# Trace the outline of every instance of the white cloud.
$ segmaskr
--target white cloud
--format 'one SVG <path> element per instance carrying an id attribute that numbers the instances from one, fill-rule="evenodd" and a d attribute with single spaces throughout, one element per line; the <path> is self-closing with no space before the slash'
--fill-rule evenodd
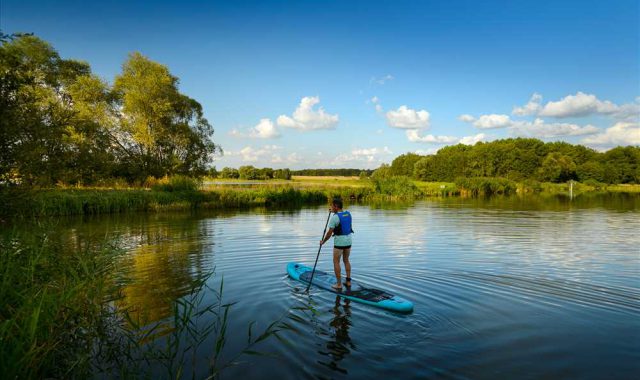
<path id="1" fill-rule="evenodd" d="M 464 122 L 472 122 L 476 119 L 472 116 L 467 114 L 463 114 L 458 117 L 458 119 Z"/>
<path id="2" fill-rule="evenodd" d="M 513 114 L 519 116 L 535 115 L 540 111 L 541 107 L 542 96 L 538 93 L 534 93 L 527 104 L 521 107 L 514 107 L 512 113 Z"/>
<path id="3" fill-rule="evenodd" d="M 546 123 L 544 120 L 537 118 L 533 122 L 521 121 L 514 122 L 511 130 L 515 135 L 540 138 L 549 138 L 563 136 L 579 136 L 597 133 L 599 129 L 592 125 L 581 126 L 579 125 L 567 123 Z"/>
<path id="4" fill-rule="evenodd" d="M 435 136 L 430 134 L 424 136 L 420 136 L 419 131 L 415 129 L 405 131 L 406 135 L 409 141 L 414 142 L 418 142 L 440 144 L 444 144 L 455 143 L 459 140 L 457 137 L 449 136 Z"/>
<path id="5" fill-rule="evenodd" d="M 352 150 L 352 155 L 357 156 L 368 156 L 385 153 L 386 154 L 392 154 L 391 150 L 386 146 L 383 148 L 368 148 L 356 149 Z"/>
<path id="6" fill-rule="evenodd" d="M 265 162 L 270 162 L 274 154 L 278 151 L 282 149 L 282 147 L 275 145 L 267 145 L 260 148 L 254 148 L 250 146 L 246 146 L 237 152 L 226 152 L 224 156 L 235 156 L 240 157 L 241 161 L 248 163 Z"/>
<path id="7" fill-rule="evenodd" d="M 460 138 L 452 136 L 436 136 L 432 135 L 420 136 L 419 131 L 417 130 L 407 130 L 406 133 L 408 140 L 412 142 L 416 142 L 436 144 L 454 144 L 461 143 L 467 145 L 473 145 L 478 142 L 485 140 L 487 136 L 483 132 L 472 136 L 467 136 Z"/>
<path id="8" fill-rule="evenodd" d="M 355 165 L 365 166 L 369 168 L 376 167 L 381 163 L 387 160 L 384 158 L 389 158 L 393 152 L 386 146 L 382 148 L 373 147 L 375 148 L 360 148 L 354 149 L 349 153 L 343 153 L 334 158 L 330 164 L 334 166 Z"/>
<path id="9" fill-rule="evenodd" d="M 473 123 L 474 126 L 480 129 L 487 129 L 504 128 L 512 126 L 513 122 L 508 115 L 496 114 L 491 114 L 487 115 L 482 115 L 476 120 Z"/>
<path id="10" fill-rule="evenodd" d="M 272 121 L 268 118 L 264 118 L 254 127 L 249 129 L 247 133 L 244 133 L 236 129 L 234 129 L 229 133 L 231 136 L 243 138 L 245 137 L 254 138 L 264 139 L 280 137 L 280 133 L 279 132 Z"/>
<path id="11" fill-rule="evenodd" d="M 374 104 L 374 105 L 376 112 L 381 113 L 383 112 L 383 108 L 381 104 L 380 105 L 380 100 L 377 96 L 373 96 L 370 100 L 367 101 L 367 103 L 371 103 Z"/>
<path id="12" fill-rule="evenodd" d="M 620 120 L 634 121 L 640 119 L 640 99 L 636 97 L 635 102 L 619 105 L 607 100 L 603 101 L 598 99 L 594 94 L 587 94 L 579 91 L 574 95 L 569 95 L 557 101 L 547 102 L 543 107 L 542 102 L 542 97 L 539 93 L 534 93 L 528 103 L 521 107 L 514 107 L 512 113 L 518 116 L 522 116 L 535 115 L 559 118 L 576 117 L 582 117 L 592 115 L 608 115 Z"/>
<path id="13" fill-rule="evenodd" d="M 619 106 L 617 110 L 613 116 L 618 119 L 630 122 L 636 122 L 640 120 L 640 97 L 637 97 L 634 103 L 630 103 Z"/>
<path id="14" fill-rule="evenodd" d="M 423 156 L 436 154 L 440 147 L 433 147 L 435 148 L 425 149 L 427 150 L 421 149 L 415 150 L 412 152 L 419 155 L 423 155 Z"/>
<path id="15" fill-rule="evenodd" d="M 600 146 L 635 145 L 640 145 L 640 123 L 636 122 L 619 122 L 611 127 L 606 129 L 604 133 L 602 133 L 582 139 L 581 142 L 585 144 Z"/>
<path id="16" fill-rule="evenodd" d="M 386 82 L 395 79 L 392 75 L 388 74 L 384 76 L 379 78 L 373 77 L 370 80 L 370 84 L 384 85 L 385 83 Z"/>
<path id="17" fill-rule="evenodd" d="M 597 133 L 599 129 L 592 125 L 581 126 L 576 124 L 566 123 L 547 123 L 543 120 L 537 117 L 533 122 L 518 120 L 513 120 L 507 115 L 490 114 L 492 115 L 482 115 L 477 119 L 472 117 L 466 118 L 469 122 L 473 122 L 474 126 L 480 129 L 508 128 L 512 134 L 519 136 L 523 136 L 539 138 L 547 138 L 565 136 L 578 136 Z"/>
<path id="18" fill-rule="evenodd" d="M 410 129 L 419 129 L 428 128 L 430 123 L 430 114 L 425 110 L 420 110 L 418 111 L 411 109 L 404 105 L 402 105 L 395 111 L 387 111 L 386 116 L 387 122 L 389 126 L 397 128 Z"/>
<path id="19" fill-rule="evenodd" d="M 283 164 L 292 165 L 301 162 L 302 158 L 300 155 L 294 152 L 288 155 L 283 158 L 280 154 L 273 154 L 271 158 L 271 163 L 276 164 Z"/>
<path id="20" fill-rule="evenodd" d="M 277 125 L 284 127 L 293 128 L 305 131 L 323 129 L 334 129 L 339 120 L 339 116 L 326 113 L 322 107 L 314 111 L 313 107 L 320 102 L 319 97 L 315 97 L 306 97 L 302 98 L 299 105 L 293 113 L 292 117 L 281 115 L 277 118 Z"/>
<path id="21" fill-rule="evenodd" d="M 616 112 L 619 107 L 609 101 L 600 101 L 595 95 L 578 92 L 574 95 L 569 95 L 559 101 L 553 102 L 549 102 L 540 110 L 539 115 L 542 116 L 549 116 L 559 118 L 581 116 L 585 116 L 596 113 L 607 114 L 612 114 Z"/>
<path id="22" fill-rule="evenodd" d="M 466 136 L 462 138 L 461 138 L 459 142 L 466 145 L 474 145 L 478 142 L 483 141 L 485 140 L 487 136 L 483 133 L 481 133 L 471 136 Z"/>

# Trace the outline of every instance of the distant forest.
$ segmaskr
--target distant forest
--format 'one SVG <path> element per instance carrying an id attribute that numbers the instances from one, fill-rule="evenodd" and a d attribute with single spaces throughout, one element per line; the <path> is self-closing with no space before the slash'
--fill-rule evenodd
<path id="1" fill-rule="evenodd" d="M 289 179 L 291 175 L 318 176 L 354 176 L 380 178 L 404 176 L 418 180 L 434 182 L 453 182 L 460 178 L 481 177 L 489 177 L 504 178 L 515 181 L 534 180 L 544 182 L 565 182 L 571 180 L 612 184 L 629 183 L 640 183 L 640 147 L 635 146 L 617 147 L 605 152 L 600 152 L 581 145 L 574 145 L 564 142 L 546 142 L 531 138 L 500 139 L 492 142 L 480 142 L 472 146 L 460 144 L 442 148 L 436 154 L 424 156 L 412 153 L 403 154 L 395 158 L 390 165 L 384 164 L 376 170 L 354 169 L 314 169 L 292 170 L 286 169 L 274 170 L 269 168 L 257 169 L 252 166 L 242 166 L 240 170 L 225 168 L 219 176 L 229 178 L 262 179 L 276 178 Z"/>
<path id="2" fill-rule="evenodd" d="M 573 180 L 584 182 L 588 181 L 611 184 L 628 183 L 640 183 L 640 147 L 635 146 L 617 147 L 605 152 L 599 152 L 581 145 L 574 145 L 564 142 L 544 142 L 537 139 L 523 138 L 497 140 L 490 142 L 480 142 L 472 146 L 460 144 L 443 148 L 433 155 L 423 156 L 411 153 L 404 154 L 394 159 L 391 165 L 383 165 L 374 175 L 383 177 L 390 176 L 405 176 L 424 181 L 433 181 L 452 182 L 461 177 L 496 177 L 505 178 L 515 181 L 533 180 L 545 182 L 562 182 Z"/>

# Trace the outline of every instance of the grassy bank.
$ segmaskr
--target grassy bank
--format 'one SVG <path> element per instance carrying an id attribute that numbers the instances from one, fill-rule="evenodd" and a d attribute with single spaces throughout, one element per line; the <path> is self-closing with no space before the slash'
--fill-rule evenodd
<path id="1" fill-rule="evenodd" d="M 104 305 L 102 301 L 107 297 L 109 287 L 105 275 L 110 270 L 118 251 L 107 243 L 85 249 L 75 254 L 65 252 L 63 245 L 56 237 L 43 232 L 27 232 L 23 230 L 4 234 L 0 238 L 0 268 L 1 272 L 0 295 L 2 302 L 0 309 L 0 368 L 3 378 L 57 378 L 86 377 L 89 372 L 90 355 L 95 341 L 104 327 Z"/>
<path id="2" fill-rule="evenodd" d="M 153 186 L 149 189 L 112 189 L 64 188 L 37 190 L 8 189 L 0 190 L 0 201 L 4 206 L 0 212 L 0 217 L 33 217 L 63 215 L 87 215 L 117 213 L 131 211 L 146 211 L 200 209 L 230 209 L 280 205 L 295 206 L 324 203 L 336 196 L 352 202 L 365 201 L 375 202 L 386 201 L 404 201 L 427 197 L 508 195 L 519 194 L 571 194 L 575 196 L 588 192 L 620 192 L 640 194 L 640 185 L 608 185 L 597 183 L 542 183 L 534 181 L 516 182 L 501 178 L 460 178 L 455 183 L 443 182 L 424 182 L 412 180 L 407 177 L 394 177 L 376 180 L 351 178 L 339 179 L 332 177 L 298 177 L 295 181 L 283 183 L 267 181 L 254 183 L 246 181 L 241 183 L 230 181 L 201 187 L 182 180 Z"/>

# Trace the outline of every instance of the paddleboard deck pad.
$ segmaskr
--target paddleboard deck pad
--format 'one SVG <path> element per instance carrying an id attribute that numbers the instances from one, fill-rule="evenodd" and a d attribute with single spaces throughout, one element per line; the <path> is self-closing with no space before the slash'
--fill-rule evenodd
<path id="1" fill-rule="evenodd" d="M 375 288 L 369 287 L 352 280 L 350 288 L 346 286 L 344 278 L 342 290 L 331 287 L 337 282 L 334 274 L 316 270 L 313 276 L 312 284 L 329 291 L 335 293 L 344 298 L 388 310 L 401 313 L 409 313 L 413 311 L 413 303 L 389 292 Z M 287 271 L 289 276 L 294 279 L 302 282 L 308 284 L 310 281 L 313 268 L 304 265 L 300 263 L 291 262 L 287 264 Z"/>

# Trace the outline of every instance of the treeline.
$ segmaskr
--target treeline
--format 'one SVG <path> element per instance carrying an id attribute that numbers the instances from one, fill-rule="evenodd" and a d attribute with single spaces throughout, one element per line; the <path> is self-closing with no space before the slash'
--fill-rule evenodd
<path id="1" fill-rule="evenodd" d="M 208 175 L 215 178 L 256 180 L 279 179 L 289 180 L 293 175 L 300 176 L 354 176 L 367 177 L 371 176 L 374 170 L 360 169 L 313 169 L 291 170 L 287 168 L 283 169 L 259 168 L 249 165 L 247 166 L 242 166 L 237 169 L 229 167 L 224 167 L 221 171 L 217 171 L 215 167 L 208 170 Z"/>
<path id="2" fill-rule="evenodd" d="M 256 168 L 250 165 L 242 166 L 237 169 L 225 167 L 218 173 L 215 168 L 209 171 L 209 175 L 213 177 L 229 179 L 262 180 L 277 179 L 291 180 L 291 170 L 287 168 L 283 169 L 261 168 Z"/>
<path id="3" fill-rule="evenodd" d="M 480 142 L 472 146 L 460 144 L 443 148 L 433 155 L 423 156 L 411 153 L 402 155 L 394 159 L 391 165 L 384 165 L 375 171 L 374 177 L 406 176 L 425 181 L 453 182 L 460 178 L 483 177 L 504 178 L 514 181 L 534 180 L 544 182 L 565 182 L 571 180 L 612 184 L 629 183 L 640 183 L 640 147 L 635 146 L 617 147 L 605 152 L 599 152 L 581 145 L 574 145 L 564 142 L 544 142 L 537 139 L 517 138 L 498 140 L 484 143 Z"/>
<path id="4" fill-rule="evenodd" d="M 360 176 L 363 172 L 366 173 L 366 176 L 370 176 L 373 172 L 373 170 L 363 169 L 359 169 L 347 168 L 345 169 L 308 169 L 296 170 L 292 171 L 292 175 L 301 176 Z"/>
<path id="5" fill-rule="evenodd" d="M 122 66 L 122 70 L 110 84 L 92 73 L 90 65 L 86 62 L 62 58 L 50 44 L 32 35 L 7 35 L 0 34 L 0 184 L 15 184 L 47 186 L 59 183 L 74 184 L 98 184 L 115 179 L 123 179 L 131 183 L 139 183 L 150 177 L 160 177 L 177 174 L 192 176 L 204 175 L 218 146 L 212 141 L 213 129 L 203 115 L 202 106 L 195 100 L 181 93 L 178 88 L 179 79 L 170 73 L 168 68 L 137 53 L 131 53 Z"/>

